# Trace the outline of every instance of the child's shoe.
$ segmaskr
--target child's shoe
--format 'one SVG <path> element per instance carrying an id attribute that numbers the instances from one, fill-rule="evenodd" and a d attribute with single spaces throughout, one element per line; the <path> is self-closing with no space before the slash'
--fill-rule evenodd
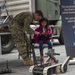
<path id="1" fill-rule="evenodd" d="M 44 63 L 44 56 L 42 56 L 41 59 L 42 59 L 42 63 Z"/>
<path id="2" fill-rule="evenodd" d="M 54 59 L 50 59 L 50 63 L 53 64 L 54 64 Z"/>

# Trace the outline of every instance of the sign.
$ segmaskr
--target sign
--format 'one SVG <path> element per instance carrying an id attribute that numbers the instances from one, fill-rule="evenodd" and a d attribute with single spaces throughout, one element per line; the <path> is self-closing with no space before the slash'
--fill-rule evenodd
<path id="1" fill-rule="evenodd" d="M 67 56 L 70 56 L 72 60 L 73 59 L 75 58 L 75 0 L 60 0 L 61 4 L 61 10 L 62 22 L 62 26 L 64 41 L 66 49 L 66 52 Z"/>

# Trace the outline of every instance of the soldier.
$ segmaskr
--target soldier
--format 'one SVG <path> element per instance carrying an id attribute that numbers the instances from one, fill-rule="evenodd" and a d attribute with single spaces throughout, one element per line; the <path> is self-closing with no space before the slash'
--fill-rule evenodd
<path id="1" fill-rule="evenodd" d="M 30 22 L 31 24 L 33 17 L 32 19 L 32 14 L 29 12 L 23 12 L 17 15 L 13 18 L 12 25 L 9 25 L 9 30 L 10 30 L 16 44 L 16 46 L 20 54 L 24 61 L 24 64 L 27 65 L 33 65 L 34 64 L 32 60 L 28 58 L 28 55 L 27 50 L 30 49 L 30 41 L 27 36 L 26 33 L 30 34 L 31 36 L 34 32 L 30 27 Z"/>
<path id="2" fill-rule="evenodd" d="M 39 10 L 35 11 L 35 13 L 33 15 L 33 22 L 34 24 L 38 24 L 40 19 L 41 19 L 45 16 L 43 16 L 43 12 L 40 10 Z"/>

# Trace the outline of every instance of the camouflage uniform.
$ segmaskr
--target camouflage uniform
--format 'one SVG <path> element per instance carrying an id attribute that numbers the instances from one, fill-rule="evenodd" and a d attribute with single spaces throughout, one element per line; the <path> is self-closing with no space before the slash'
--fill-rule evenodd
<path id="1" fill-rule="evenodd" d="M 29 12 L 23 12 L 19 14 L 14 17 L 12 23 L 14 24 L 10 25 L 9 26 L 9 30 L 10 30 L 16 44 L 16 46 L 21 56 L 24 60 L 28 57 L 27 52 L 28 49 L 30 49 L 30 41 L 26 34 L 27 33 L 31 35 L 34 31 L 30 28 L 30 24 L 32 21 L 32 14 Z"/>

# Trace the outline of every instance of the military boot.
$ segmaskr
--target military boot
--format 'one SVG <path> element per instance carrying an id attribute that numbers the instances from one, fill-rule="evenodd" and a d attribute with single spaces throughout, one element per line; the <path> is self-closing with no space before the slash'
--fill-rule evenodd
<path id="1" fill-rule="evenodd" d="M 24 65 L 29 66 L 30 66 L 34 65 L 34 62 L 30 59 L 28 57 L 24 59 Z"/>

